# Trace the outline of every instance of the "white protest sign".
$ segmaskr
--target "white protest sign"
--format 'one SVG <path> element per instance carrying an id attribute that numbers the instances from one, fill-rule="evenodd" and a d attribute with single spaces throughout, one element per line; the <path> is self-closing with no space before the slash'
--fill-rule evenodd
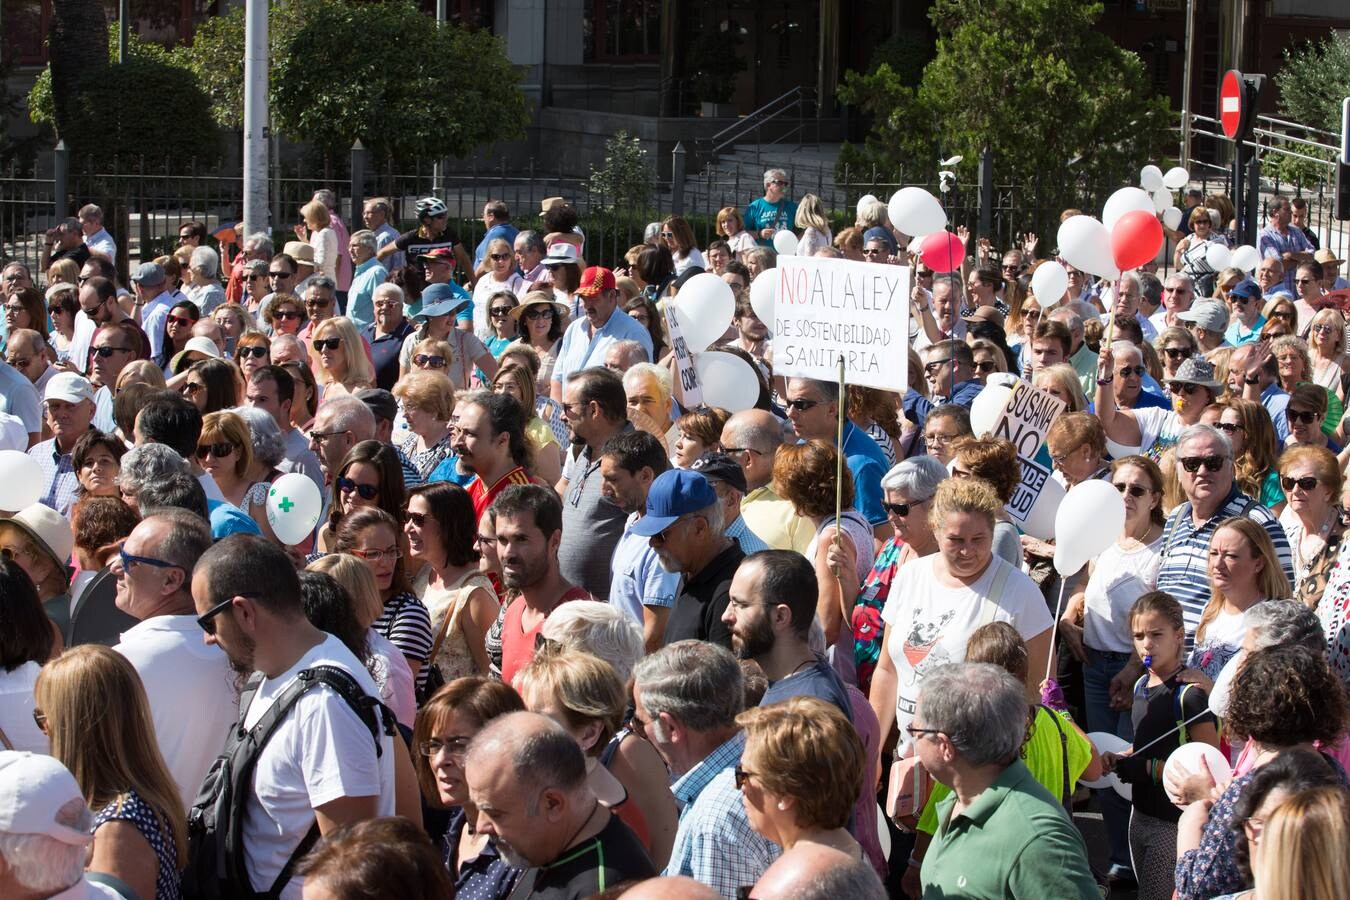
<path id="1" fill-rule="evenodd" d="M 906 267 L 833 258 L 791 256 L 778 258 L 778 288 L 773 327 L 774 374 L 836 381 L 840 356 L 844 358 L 846 382 L 903 393 L 908 389 L 908 371 L 910 270 Z"/>
<path id="2" fill-rule="evenodd" d="M 1012 443 L 1016 449 L 1021 471 L 1021 480 L 1005 509 L 1014 520 L 1021 524 L 1026 523 L 1051 472 L 1048 454 L 1043 454 L 1042 449 L 1049 427 L 1065 408 L 1065 403 L 1047 391 L 1018 380 L 994 426 L 992 436 Z"/>
<path id="3" fill-rule="evenodd" d="M 691 355 L 674 312 L 674 302 L 668 299 L 664 306 L 664 316 L 667 330 L 677 367 L 678 380 L 676 385 L 677 397 L 681 407 L 686 410 L 696 409 L 704 405 L 703 397 L 698 375 Z"/>

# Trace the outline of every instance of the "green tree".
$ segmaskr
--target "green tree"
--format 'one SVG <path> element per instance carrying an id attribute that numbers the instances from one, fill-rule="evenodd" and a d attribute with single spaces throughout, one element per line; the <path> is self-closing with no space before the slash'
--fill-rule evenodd
<path id="1" fill-rule="evenodd" d="M 276 127 L 290 139 L 309 142 L 322 156 L 342 157 L 358 137 L 378 160 L 466 156 L 483 143 L 520 137 L 529 119 L 518 77 L 498 39 L 486 32 L 446 25 L 439 28 L 409 0 L 353 4 L 336 0 L 294 0 L 273 6 L 268 26 L 273 60 L 270 83 L 272 112 Z M 177 51 L 188 67 L 198 73 L 211 99 L 214 116 L 221 125 L 238 128 L 242 123 L 244 27 L 242 8 L 204 24 L 191 47 Z"/>
<path id="2" fill-rule="evenodd" d="M 917 88 L 908 88 L 895 68 L 884 62 L 867 74 L 847 73 L 839 98 L 860 107 L 874 122 L 863 147 L 846 146 L 840 158 L 840 168 L 876 167 L 886 175 L 926 181 L 934 178 L 940 158 L 962 155 L 962 182 L 973 183 L 980 151 L 993 150 L 997 182 L 1041 186 L 1038 207 L 1091 206 L 1072 179 L 1064 177 L 1066 163 L 1078 157 L 1077 171 L 1088 173 L 1104 188 L 1130 178 L 1142 161 L 1161 157 L 1168 141 L 1169 104 L 1152 91 L 1140 59 L 1095 30 L 1103 8 L 1101 3 L 1078 0 L 935 0 L 929 16 L 938 33 L 936 52 Z"/>
<path id="3" fill-rule="evenodd" d="M 589 191 L 606 211 L 645 209 L 651 198 L 654 176 L 647 152 L 637 138 L 621 130 L 606 141 L 606 160 L 601 167 L 593 169 L 588 182 Z M 592 203 L 592 210 L 598 205 Z"/>
<path id="4" fill-rule="evenodd" d="M 1284 53 L 1284 64 L 1275 78 L 1279 93 L 1279 107 L 1283 118 L 1312 127 L 1334 132 L 1340 131 L 1342 99 L 1350 95 L 1350 36 L 1333 36 L 1319 43 L 1305 42 L 1286 49 Z M 1333 167 L 1277 153 L 1267 153 L 1261 159 L 1267 175 L 1305 186 L 1312 186 L 1334 177 Z M 1292 151 L 1332 161 L 1334 152 L 1322 152 L 1304 145 L 1286 145 Z"/>

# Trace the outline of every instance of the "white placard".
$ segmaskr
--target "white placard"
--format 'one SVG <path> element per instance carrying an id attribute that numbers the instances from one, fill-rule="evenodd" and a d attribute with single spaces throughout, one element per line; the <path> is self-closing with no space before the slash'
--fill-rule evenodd
<path id="1" fill-rule="evenodd" d="M 1050 425 L 1064 411 L 1066 404 L 1046 390 L 1034 387 L 1025 381 L 1017 380 L 1008 401 L 993 428 L 992 436 L 1012 443 L 1016 449 L 1021 471 L 1021 480 L 1005 510 L 1019 523 L 1025 523 L 1046 481 L 1051 476 L 1051 465 L 1042 450 Z"/>
<path id="2" fill-rule="evenodd" d="M 674 300 L 668 299 L 664 305 L 664 316 L 668 335 L 677 367 L 677 383 L 675 387 L 675 396 L 683 410 L 692 410 L 702 407 L 704 403 L 700 381 L 689 350 L 674 312 Z"/>
<path id="3" fill-rule="evenodd" d="M 903 393 L 908 389 L 908 360 L 910 269 L 906 267 L 833 258 L 790 256 L 777 259 L 779 280 L 773 327 L 774 374 L 836 381 L 840 356 L 844 358 L 846 382 Z"/>

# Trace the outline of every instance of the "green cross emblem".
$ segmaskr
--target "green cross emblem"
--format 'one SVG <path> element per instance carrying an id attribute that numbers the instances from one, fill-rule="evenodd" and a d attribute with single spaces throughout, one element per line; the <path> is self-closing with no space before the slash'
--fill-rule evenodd
<path id="1" fill-rule="evenodd" d="M 288 497 L 283 497 L 283 500 L 278 505 L 281 510 L 285 513 L 289 513 L 291 509 L 293 509 L 295 505 Z"/>

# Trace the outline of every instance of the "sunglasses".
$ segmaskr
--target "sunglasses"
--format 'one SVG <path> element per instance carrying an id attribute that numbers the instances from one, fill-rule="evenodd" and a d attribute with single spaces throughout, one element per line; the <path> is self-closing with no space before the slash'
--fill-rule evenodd
<path id="1" fill-rule="evenodd" d="M 544 306 L 532 309 L 524 313 L 526 318 L 532 320 L 538 320 L 548 318 L 552 318 L 554 314 L 552 307 Z"/>
<path id="2" fill-rule="evenodd" d="M 1186 472 L 1194 474 L 1203 466 L 1208 471 L 1214 473 L 1221 471 L 1228 458 L 1220 455 L 1210 455 L 1202 457 L 1186 457 L 1179 460 Z"/>
<path id="3" fill-rule="evenodd" d="M 273 313 L 273 318 L 279 320 L 283 320 L 300 319 L 303 314 L 296 310 L 275 310 Z"/>
<path id="4" fill-rule="evenodd" d="M 997 365 L 993 360 L 978 361 L 974 365 L 975 371 L 982 374 L 987 374 L 997 371 Z"/>
<path id="5" fill-rule="evenodd" d="M 911 510 L 916 507 L 928 501 L 913 501 L 915 502 L 898 504 L 883 502 L 882 505 L 883 509 L 889 514 L 904 517 L 908 516 Z"/>
<path id="6" fill-rule="evenodd" d="M 1281 476 L 1280 481 L 1281 486 L 1287 495 L 1296 487 L 1305 492 L 1310 491 L 1317 487 L 1320 482 L 1315 476 L 1305 476 L 1297 479 Z"/>
<path id="7" fill-rule="evenodd" d="M 211 457 L 219 459 L 229 456 L 235 452 L 236 446 L 230 442 L 226 441 L 199 445 L 196 449 L 196 456 L 199 460 Z"/>
<path id="8" fill-rule="evenodd" d="M 949 366 L 952 362 L 952 358 L 950 357 L 945 359 L 932 361 L 924 365 L 924 371 L 926 375 L 932 375 L 939 371 L 943 368 Z"/>
<path id="9" fill-rule="evenodd" d="M 917 270 L 915 274 L 916 274 L 916 278 L 923 279 L 930 279 L 934 277 L 933 271 Z"/>
<path id="10" fill-rule="evenodd" d="M 1271 314 L 1271 318 L 1277 318 L 1292 322 L 1295 318 L 1295 314 L 1291 311 L 1277 311 Z"/>
<path id="11" fill-rule="evenodd" d="M 179 316 L 169 315 L 166 320 L 171 324 L 180 326 L 189 327 L 194 324 L 193 320 L 189 318 Z"/>
<path id="12" fill-rule="evenodd" d="M 1168 390 L 1173 394 L 1183 394 L 1186 396 L 1190 396 L 1200 389 L 1199 385 L 1184 383 L 1174 382 L 1168 385 Z"/>
<path id="13" fill-rule="evenodd" d="M 802 399 L 800 398 L 786 401 L 784 405 L 790 410 L 794 410 L 798 412 L 803 412 L 812 408 L 822 403 L 822 400 L 818 400 Z"/>
<path id="14" fill-rule="evenodd" d="M 1226 423 L 1220 422 L 1214 424 L 1214 427 L 1224 432 L 1230 436 L 1240 430 L 1246 430 L 1243 425 L 1235 423 Z"/>
<path id="15" fill-rule="evenodd" d="M 91 353 L 102 359 L 110 358 L 115 353 L 130 353 L 134 351 L 129 348 L 116 347 L 110 346 L 99 347 L 91 348 Z"/>
<path id="16" fill-rule="evenodd" d="M 757 773 L 745 770 L 738 763 L 734 768 L 734 776 L 735 786 L 737 790 L 742 790 L 752 777 L 757 777 Z"/>
<path id="17" fill-rule="evenodd" d="M 1311 411 L 1301 411 L 1286 408 L 1286 413 L 1287 419 L 1291 422 L 1296 422 L 1304 424 L 1312 424 L 1323 416 L 1322 415 Z"/>
<path id="18" fill-rule="evenodd" d="M 224 600 L 207 610 L 196 619 L 198 625 L 206 634 L 215 636 L 216 632 L 215 618 L 232 606 L 236 597 L 246 597 L 250 599 L 256 599 L 256 595 L 237 595 Z"/>
<path id="19" fill-rule="evenodd" d="M 1328 334 L 1335 333 L 1338 329 L 1329 324 L 1323 323 L 1321 324 L 1313 325 L 1313 331 L 1320 334 Z"/>
<path id="20" fill-rule="evenodd" d="M 494 318 L 505 318 L 509 315 L 513 307 L 498 307 L 489 309 L 490 316 Z"/>
<path id="21" fill-rule="evenodd" d="M 1193 351 L 1188 348 L 1165 347 L 1164 352 L 1169 359 L 1187 359 L 1192 355 Z"/>
<path id="22" fill-rule="evenodd" d="M 1120 483 L 1113 483 L 1113 485 L 1122 495 L 1127 494 L 1132 497 L 1138 498 L 1142 497 L 1151 492 L 1150 490 L 1139 485 L 1135 485 Z"/>
<path id="23" fill-rule="evenodd" d="M 420 368 L 427 368 L 440 369 L 446 367 L 446 360 L 444 356 L 439 355 L 417 354 L 414 358 L 414 363 Z"/>
<path id="24" fill-rule="evenodd" d="M 1118 373 L 1121 377 L 1126 378 L 1136 376 L 1143 377 L 1147 372 L 1146 367 L 1142 365 L 1138 365 L 1133 367 L 1129 366 L 1125 366 L 1119 369 Z"/>
<path id="25" fill-rule="evenodd" d="M 186 382 L 183 386 L 180 392 L 186 396 L 193 396 L 205 389 L 205 384 L 198 382 Z"/>
<path id="26" fill-rule="evenodd" d="M 122 545 L 118 546 L 118 559 L 124 572 L 130 572 L 135 565 L 145 565 L 157 568 L 170 569 L 182 569 L 183 567 L 167 561 L 154 558 L 132 555 L 127 553 Z"/>
<path id="27" fill-rule="evenodd" d="M 7 358 L 6 362 L 11 366 L 17 369 L 25 369 L 33 362 L 31 357 L 26 358 L 20 357 Z"/>
<path id="28" fill-rule="evenodd" d="M 295 273 L 280 271 L 269 271 L 266 277 L 273 279 L 286 279 L 294 277 Z"/>
<path id="29" fill-rule="evenodd" d="M 305 299 L 305 306 L 308 308 L 321 309 L 325 309 L 331 306 L 331 301 L 326 299 Z"/>
<path id="30" fill-rule="evenodd" d="M 773 180 L 768 183 L 784 187 L 789 186 L 789 182 L 784 180 Z"/>
<path id="31" fill-rule="evenodd" d="M 32 711 L 32 718 L 37 728 L 45 735 L 48 733 L 48 718 L 40 708 L 34 707 Z"/>
<path id="32" fill-rule="evenodd" d="M 316 351 L 320 352 L 336 350 L 340 347 L 342 338 L 337 337 L 332 338 L 314 340 L 313 344 Z"/>
<path id="33" fill-rule="evenodd" d="M 420 528 L 424 528 L 427 520 L 427 514 L 405 511 L 406 521 L 415 527 Z"/>
<path id="34" fill-rule="evenodd" d="M 496 261 L 507 261 L 512 258 L 512 254 L 507 253 L 505 254 L 490 254 L 490 259 Z"/>
<path id="35" fill-rule="evenodd" d="M 359 484 L 352 479 L 342 476 L 337 479 L 337 486 L 339 491 L 344 494 L 355 492 L 363 499 L 370 501 L 374 500 L 378 497 L 379 489 L 377 485 Z"/>
<path id="36" fill-rule="evenodd" d="M 861 252 L 866 256 L 880 255 L 886 252 L 883 248 L 866 248 Z"/>
<path id="37" fill-rule="evenodd" d="M 268 347 L 257 345 L 237 348 L 238 355 L 242 358 L 264 358 L 268 356 L 269 351 Z"/>
<path id="38" fill-rule="evenodd" d="M 55 316 L 65 312 L 64 308 L 60 304 L 56 305 L 48 306 L 48 311 L 50 315 Z"/>

